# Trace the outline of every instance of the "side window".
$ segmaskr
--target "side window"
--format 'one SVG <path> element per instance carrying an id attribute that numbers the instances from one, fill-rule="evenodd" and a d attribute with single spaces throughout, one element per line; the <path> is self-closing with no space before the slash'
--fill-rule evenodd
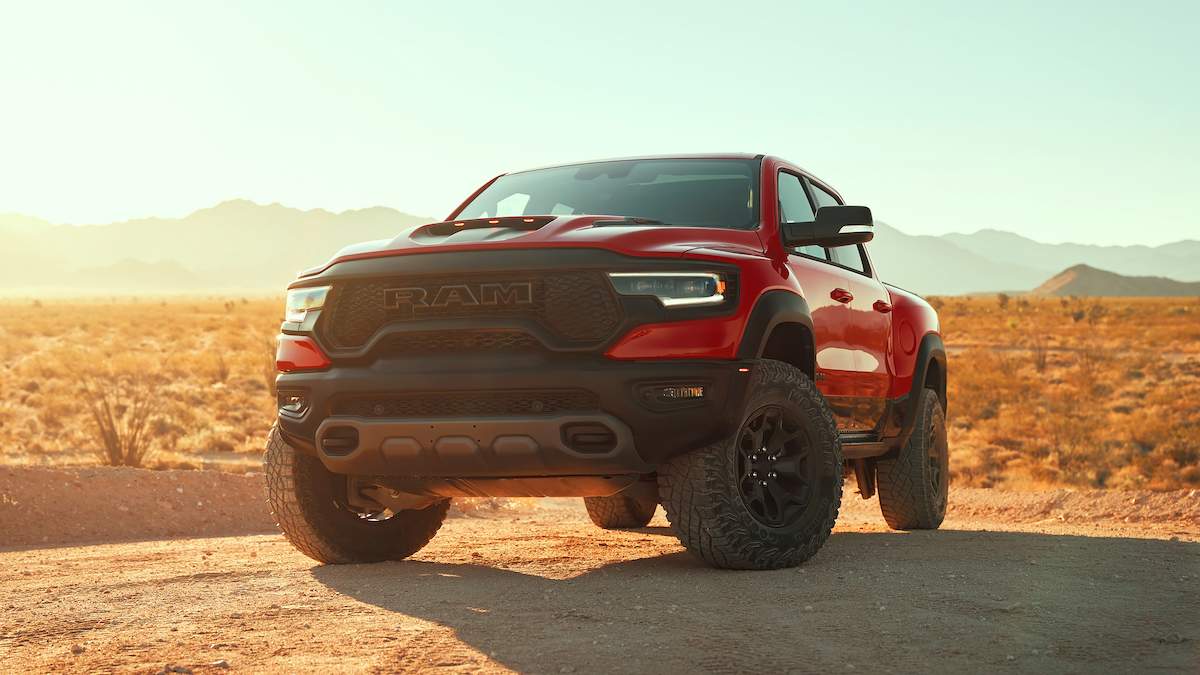
<path id="1" fill-rule="evenodd" d="M 815 215 L 799 176 L 792 174 L 781 172 L 778 178 L 778 197 L 782 222 L 810 222 L 814 220 Z"/>
<path id="2" fill-rule="evenodd" d="M 863 274 L 867 274 L 865 262 L 859 245 L 849 245 L 826 249 L 832 261 Z"/>
<path id="3" fill-rule="evenodd" d="M 814 183 L 809 182 L 809 185 L 812 191 L 813 196 L 818 208 L 825 206 L 839 206 L 840 204 L 836 198 L 830 193 Z"/>
<path id="4" fill-rule="evenodd" d="M 820 246 L 814 245 L 808 245 L 810 246 L 805 246 L 795 249 L 796 252 L 807 256 L 817 258 L 823 260 L 827 260 L 826 250 Z"/>

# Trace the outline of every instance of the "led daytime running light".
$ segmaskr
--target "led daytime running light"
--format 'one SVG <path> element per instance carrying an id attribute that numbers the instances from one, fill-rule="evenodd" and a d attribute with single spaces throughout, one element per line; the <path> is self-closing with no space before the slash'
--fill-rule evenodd
<path id="1" fill-rule="evenodd" d="M 299 323 L 303 321 L 308 311 L 322 308 L 327 295 L 331 288 L 330 286 L 300 288 L 288 290 L 285 312 L 287 322 Z"/>
<path id="2" fill-rule="evenodd" d="M 705 272 L 642 272 L 621 272 L 607 274 L 619 294 L 635 296 L 654 296 L 666 307 L 690 306 L 719 304 L 725 300 L 726 283 L 720 274 Z"/>

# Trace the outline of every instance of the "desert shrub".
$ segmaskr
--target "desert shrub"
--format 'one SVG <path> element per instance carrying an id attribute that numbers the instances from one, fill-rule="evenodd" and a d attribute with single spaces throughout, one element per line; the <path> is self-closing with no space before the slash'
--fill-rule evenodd
<path id="1" fill-rule="evenodd" d="M 102 365 L 91 366 L 81 360 L 82 369 L 77 373 L 80 397 L 86 406 L 96 429 L 100 441 L 99 454 L 103 463 L 113 466 L 141 467 L 151 447 L 153 424 L 164 403 L 158 394 L 163 382 L 163 368 L 161 363 L 153 363 L 139 355 L 131 355 L 124 358 L 104 361 Z"/>

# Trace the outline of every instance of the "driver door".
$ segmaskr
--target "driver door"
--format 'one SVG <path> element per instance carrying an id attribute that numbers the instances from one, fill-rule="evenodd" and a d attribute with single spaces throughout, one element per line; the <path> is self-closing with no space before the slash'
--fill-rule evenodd
<path id="1" fill-rule="evenodd" d="M 850 341 L 851 317 L 848 305 L 850 282 L 846 271 L 827 259 L 825 250 L 817 245 L 787 250 L 787 267 L 797 277 L 813 319 L 816 354 L 816 385 L 825 397 L 835 416 L 840 430 L 856 430 L 853 414 L 856 383 L 856 367 Z M 815 212 L 799 176 L 782 170 L 778 175 L 779 208 L 782 222 L 812 222 Z"/>

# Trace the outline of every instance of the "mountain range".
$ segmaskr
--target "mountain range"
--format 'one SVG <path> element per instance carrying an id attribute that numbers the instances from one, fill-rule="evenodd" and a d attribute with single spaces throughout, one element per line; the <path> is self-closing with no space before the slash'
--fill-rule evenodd
<path id="1" fill-rule="evenodd" d="M 410 226 L 436 221 L 382 206 L 336 213 L 320 209 L 304 211 L 276 204 L 262 205 L 246 200 L 230 200 L 179 218 L 145 218 L 99 225 L 56 225 L 42 219 L 14 213 L 0 213 L 0 287 L 55 290 L 65 292 L 196 292 L 223 289 L 281 289 L 301 270 L 323 263 L 343 246 L 367 240 L 389 239 Z M 1006 231 L 982 230 L 971 234 L 909 235 L 884 223 L 876 223 L 874 240 L 868 249 L 883 280 L 924 295 L 1031 291 L 1066 269 L 1080 264 L 1125 276 L 1164 276 L 1179 282 L 1200 281 L 1200 241 L 1187 240 L 1155 247 L 1043 244 Z"/>

